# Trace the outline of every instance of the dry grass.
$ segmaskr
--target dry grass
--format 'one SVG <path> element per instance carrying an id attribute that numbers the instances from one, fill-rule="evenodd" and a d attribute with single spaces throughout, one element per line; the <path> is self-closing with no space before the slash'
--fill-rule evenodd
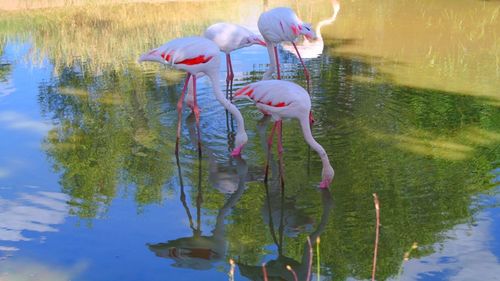
<path id="1" fill-rule="evenodd" d="M 175 37 L 200 34 L 206 26 L 228 16 L 216 11 L 225 11 L 222 7 L 238 5 L 237 1 L 229 3 L 228 1 L 196 1 L 194 2 L 106 4 L 106 5 L 89 3 L 79 6 L 67 6 L 63 8 L 56 8 L 18 11 L 14 12 L 0 12 L 0 36 L 16 40 L 29 41 L 34 45 L 29 59 L 36 62 L 48 58 L 57 68 L 73 66 L 76 60 L 91 65 L 91 70 L 98 72 L 105 68 L 122 68 L 134 62 L 140 53 L 157 46 Z"/>

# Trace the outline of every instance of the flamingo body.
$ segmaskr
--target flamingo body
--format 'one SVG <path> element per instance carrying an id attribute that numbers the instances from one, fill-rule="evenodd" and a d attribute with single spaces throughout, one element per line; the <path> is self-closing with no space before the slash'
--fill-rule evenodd
<path id="1" fill-rule="evenodd" d="M 227 54 L 233 51 L 256 44 L 266 46 L 265 42 L 256 34 L 244 27 L 239 25 L 229 23 L 221 22 L 212 25 L 208 27 L 204 33 L 204 37 L 209 39 L 213 41 L 219 48 L 223 52 Z"/>
<path id="2" fill-rule="evenodd" d="M 303 23 L 298 17 L 292 9 L 284 7 L 277 7 L 261 14 L 258 21 L 258 28 L 265 40 L 274 44 L 278 44 L 284 41 L 295 41 L 299 35 L 303 35 L 312 39 L 315 35 L 309 24 Z"/>
<path id="3" fill-rule="evenodd" d="M 219 56 L 219 49 L 213 42 L 206 38 L 200 37 L 186 37 L 172 40 L 163 45 L 144 54 L 139 58 L 139 62 L 148 61 L 153 61 L 168 65 L 180 70 L 183 70 L 194 75 L 213 71 L 219 68 L 220 59 Z"/>
<path id="4" fill-rule="evenodd" d="M 322 161 L 322 180 L 320 184 L 320 188 L 327 188 L 333 180 L 334 175 L 334 171 L 329 161 L 327 153 L 324 149 L 313 137 L 311 132 L 309 119 L 311 108 L 311 102 L 310 97 L 306 90 L 295 83 L 281 80 L 265 80 L 253 83 L 242 88 L 235 93 L 234 100 L 245 99 L 252 100 L 261 111 L 264 111 L 271 115 L 278 125 L 282 119 L 291 118 L 295 118 L 299 120 L 305 140 L 319 155 Z"/>

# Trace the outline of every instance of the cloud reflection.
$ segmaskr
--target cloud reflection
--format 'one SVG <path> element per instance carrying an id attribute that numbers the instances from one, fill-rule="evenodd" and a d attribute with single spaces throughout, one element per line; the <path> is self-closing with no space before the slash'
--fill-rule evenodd
<path id="1" fill-rule="evenodd" d="M 0 113 L 0 123 L 4 126 L 9 129 L 29 131 L 29 132 L 38 133 L 44 135 L 53 127 L 48 123 L 31 119 L 31 118 L 19 113 L 11 111 L 4 111 Z"/>
<path id="2" fill-rule="evenodd" d="M 492 219 L 487 212 L 479 217 L 477 226 L 471 226 L 463 224 L 458 226 L 446 233 L 446 236 L 452 238 L 443 243 L 435 244 L 436 253 L 419 259 L 413 259 L 405 263 L 404 267 L 403 274 L 394 280 L 424 280 L 437 278 L 441 280 L 478 280 L 478 273 L 481 273 L 479 280 L 497 280 L 500 275 L 500 268 L 496 257 L 492 251 L 490 242 L 495 238 L 491 236 L 491 229 Z"/>
<path id="3" fill-rule="evenodd" d="M 51 192 L 39 192 L 31 194 L 22 193 L 15 200 L 5 199 L 0 197 L 0 242 L 11 241 L 28 241 L 34 238 L 26 236 L 24 232 L 28 231 L 39 232 L 55 232 L 58 230 L 53 226 L 63 223 L 68 210 L 65 202 L 68 198 L 63 194 Z M 0 251 L 7 251 L 9 247 L 0 244 Z"/>

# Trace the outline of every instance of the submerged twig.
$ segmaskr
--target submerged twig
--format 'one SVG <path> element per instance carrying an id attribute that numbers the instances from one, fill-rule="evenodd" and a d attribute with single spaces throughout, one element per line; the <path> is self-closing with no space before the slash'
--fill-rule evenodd
<path id="1" fill-rule="evenodd" d="M 308 235 L 307 239 L 309 251 L 309 259 L 308 268 L 307 272 L 306 281 L 310 281 L 311 275 L 312 264 L 313 258 L 313 251 L 310 237 Z"/>
<path id="2" fill-rule="evenodd" d="M 286 269 L 292 273 L 294 278 L 294 281 L 298 281 L 298 277 L 296 273 L 290 265 L 288 265 L 287 264 Z"/>
<path id="3" fill-rule="evenodd" d="M 234 281 L 234 275 L 235 263 L 233 259 L 231 259 L 229 260 L 230 266 L 230 270 L 228 276 L 229 274 L 229 281 Z"/>
<path id="4" fill-rule="evenodd" d="M 266 263 L 263 263 L 262 265 L 262 269 L 263 273 L 264 281 L 268 281 L 268 279 L 266 267 Z"/>
<path id="5" fill-rule="evenodd" d="M 372 272 L 372 281 L 376 280 L 375 279 L 376 268 L 377 258 L 378 248 L 379 236 L 380 216 L 380 210 L 378 197 L 376 193 L 373 193 L 376 213 L 376 233 L 374 249 L 373 261 Z"/>
<path id="6" fill-rule="evenodd" d="M 317 263 L 317 280 L 320 281 L 320 237 L 318 236 L 316 240 L 316 247 Z"/>

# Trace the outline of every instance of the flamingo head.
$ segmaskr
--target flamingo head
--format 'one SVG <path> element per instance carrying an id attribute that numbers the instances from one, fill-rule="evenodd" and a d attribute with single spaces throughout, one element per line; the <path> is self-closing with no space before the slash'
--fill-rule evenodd
<path id="1" fill-rule="evenodd" d="M 245 131 L 241 131 L 243 132 L 238 132 L 235 137 L 235 147 L 233 151 L 231 152 L 231 156 L 236 157 L 240 156 L 241 154 L 241 152 L 244 146 L 247 142 L 248 141 L 248 137 Z"/>
<path id="2" fill-rule="evenodd" d="M 249 36 L 244 39 L 243 44 L 244 47 L 247 47 L 255 44 L 263 46 L 267 46 L 266 42 L 265 42 L 261 36 L 257 35 L 254 34 Z"/>
<path id="3" fill-rule="evenodd" d="M 320 188 L 324 189 L 329 187 L 334 177 L 334 172 L 333 168 L 329 165 L 328 166 L 323 168 L 322 173 L 322 180 L 320 184 Z"/>
<path id="4" fill-rule="evenodd" d="M 314 30 L 311 25 L 312 24 L 306 23 L 302 23 L 299 27 L 299 34 L 304 35 L 305 38 L 309 40 L 316 40 L 317 38 L 317 36 Z"/>

